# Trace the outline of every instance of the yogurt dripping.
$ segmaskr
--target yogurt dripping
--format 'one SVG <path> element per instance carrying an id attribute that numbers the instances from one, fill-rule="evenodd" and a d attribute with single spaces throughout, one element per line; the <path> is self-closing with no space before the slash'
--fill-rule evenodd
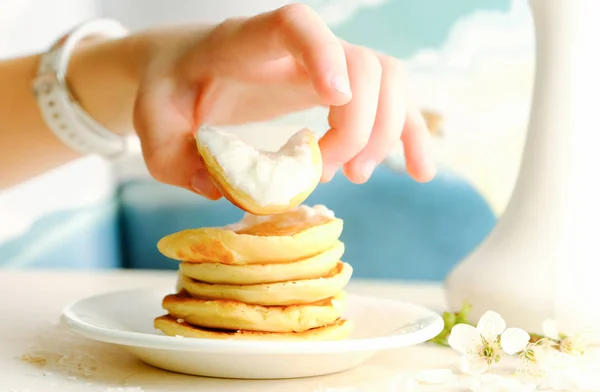
<path id="1" fill-rule="evenodd" d="M 300 212 L 299 216 L 289 220 L 290 224 L 296 221 L 302 221 L 312 218 L 310 217 L 321 216 L 331 218 L 335 218 L 334 212 L 323 205 L 318 204 L 312 207 L 305 205 L 300 205 L 290 210 L 296 212 L 296 211 Z M 272 219 L 271 215 L 262 216 L 246 213 L 240 221 L 226 226 L 224 228 L 229 230 L 236 231 L 242 230 L 262 223 Z"/>

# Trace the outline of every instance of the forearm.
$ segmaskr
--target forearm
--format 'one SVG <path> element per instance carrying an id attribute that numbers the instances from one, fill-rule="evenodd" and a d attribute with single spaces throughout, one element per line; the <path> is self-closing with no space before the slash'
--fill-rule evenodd
<path id="1" fill-rule="evenodd" d="M 39 63 L 39 55 L 0 62 L 0 189 L 13 185 L 56 167 L 78 157 L 78 154 L 65 145 L 47 128 L 30 87 Z M 95 119 L 109 129 L 120 134 L 126 134 L 133 130 L 132 120 L 133 106 L 138 84 L 140 65 L 145 55 L 143 46 L 136 37 L 129 37 L 121 40 L 107 41 L 98 40 L 81 43 L 72 56 L 67 74 L 67 83 L 72 93 L 84 109 Z"/>

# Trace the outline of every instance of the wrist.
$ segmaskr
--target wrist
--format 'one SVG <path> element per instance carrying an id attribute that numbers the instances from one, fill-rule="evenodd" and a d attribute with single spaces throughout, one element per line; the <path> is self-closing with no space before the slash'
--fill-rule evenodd
<path id="1" fill-rule="evenodd" d="M 133 108 L 143 69 L 147 60 L 147 45 L 137 36 L 128 36 L 119 39 L 91 38 L 81 43 L 75 48 L 66 73 L 66 82 L 73 96 L 90 116 L 109 130 L 122 135 L 131 133 L 133 129 Z"/>

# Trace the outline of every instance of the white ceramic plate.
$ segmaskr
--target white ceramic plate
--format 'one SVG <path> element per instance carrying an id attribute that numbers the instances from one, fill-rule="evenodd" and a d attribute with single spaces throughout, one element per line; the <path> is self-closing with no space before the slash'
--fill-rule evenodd
<path id="1" fill-rule="evenodd" d="M 419 344 L 437 335 L 443 329 L 443 321 L 440 316 L 432 311 L 416 305 L 397 301 L 349 294 L 347 317 L 354 325 L 354 332 L 349 339 L 341 341 L 319 342 L 278 342 L 223 340 L 169 337 L 154 329 L 153 318 L 166 313 L 161 307 L 162 298 L 173 290 L 139 289 L 93 296 L 79 301 L 65 309 L 61 317 L 62 324 L 75 333 L 94 340 L 120 345 L 146 363 L 166 370 L 195 375 L 228 378 L 248 378 L 257 379 L 292 378 L 323 375 L 347 370 L 360 365 L 379 351 Z"/>

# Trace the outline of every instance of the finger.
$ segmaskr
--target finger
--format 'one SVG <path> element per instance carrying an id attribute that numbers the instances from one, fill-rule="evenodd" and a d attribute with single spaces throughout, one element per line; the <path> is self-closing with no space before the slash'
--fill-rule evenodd
<path id="1" fill-rule="evenodd" d="M 404 153 L 406 162 L 407 172 L 416 180 L 422 182 L 427 182 L 434 178 L 436 171 L 436 166 L 433 155 L 432 148 L 431 136 L 421 112 L 413 108 L 409 108 L 407 114 L 405 125 L 401 137 L 404 147 Z"/>
<path id="2" fill-rule="evenodd" d="M 227 35 L 227 48 L 219 49 L 219 52 L 227 52 L 226 58 L 246 58 L 254 62 L 263 64 L 269 61 L 277 61 L 291 54 L 297 62 L 302 65 L 317 92 L 327 105 L 342 105 L 347 103 L 352 95 L 348 75 L 344 50 L 341 43 L 320 17 L 309 6 L 302 4 L 291 4 L 270 12 L 261 14 L 245 21 Z"/>
<path id="3" fill-rule="evenodd" d="M 373 128 L 377 111 L 379 91 L 382 73 L 381 64 L 373 52 L 364 48 L 353 46 L 348 46 L 346 52 L 351 83 L 354 94 L 352 99 L 347 105 L 330 108 L 329 120 L 330 128 L 319 142 L 323 159 L 323 181 L 330 181 L 336 171 L 355 156 L 366 146 Z M 353 181 L 353 177 L 348 178 Z"/>
<path id="4" fill-rule="evenodd" d="M 181 135 L 172 139 L 166 144 L 148 153 L 144 152 L 144 157 L 151 175 L 157 180 L 166 184 L 177 186 L 190 190 L 213 201 L 218 199 L 222 196 L 212 182 L 209 174 L 198 154 L 194 138 Z"/>
<path id="5" fill-rule="evenodd" d="M 222 195 L 213 182 L 212 178 L 207 169 L 204 167 L 197 170 L 194 174 L 190 182 L 190 186 L 191 190 L 211 200 L 216 200 L 221 199 Z"/>
<path id="6" fill-rule="evenodd" d="M 356 182 L 362 183 L 368 180 L 376 166 L 381 163 L 399 141 L 406 117 L 405 96 L 405 88 L 404 83 L 406 79 L 401 62 L 389 56 L 378 55 L 382 68 L 381 86 L 379 93 L 378 107 L 374 125 L 367 146 L 356 156 L 344 166 L 344 171 L 347 177 L 352 179 Z"/>
<path id="7" fill-rule="evenodd" d="M 189 119 L 193 118 L 190 114 L 180 111 L 188 106 L 173 102 L 171 98 L 175 96 L 184 98 L 189 96 L 167 81 L 157 81 L 139 92 L 134 109 L 134 123 L 141 142 L 143 156 L 150 174 L 159 182 L 184 188 L 192 191 L 210 199 L 215 200 L 222 197 L 212 182 L 197 150 L 193 133 L 193 125 Z M 192 110 L 192 104 L 187 110 Z"/>

